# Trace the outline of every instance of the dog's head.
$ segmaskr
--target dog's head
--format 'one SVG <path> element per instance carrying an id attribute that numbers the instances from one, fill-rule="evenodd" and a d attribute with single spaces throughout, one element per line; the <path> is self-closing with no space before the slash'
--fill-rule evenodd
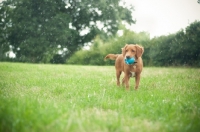
<path id="1" fill-rule="evenodd" d="M 130 45 L 126 44 L 124 48 L 122 48 L 122 53 L 124 57 L 128 59 L 128 58 L 132 58 L 132 57 L 136 59 L 142 56 L 143 52 L 144 52 L 144 48 L 143 47 L 136 44 L 137 45 L 129 44 Z"/>

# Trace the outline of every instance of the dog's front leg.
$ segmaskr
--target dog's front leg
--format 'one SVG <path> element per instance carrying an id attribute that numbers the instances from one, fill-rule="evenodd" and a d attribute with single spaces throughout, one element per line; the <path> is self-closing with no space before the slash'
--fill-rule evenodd
<path id="1" fill-rule="evenodd" d="M 140 78 L 140 74 L 136 74 L 135 79 L 135 90 L 137 90 L 139 86 Z"/>
<path id="2" fill-rule="evenodd" d="M 125 83 L 125 78 L 123 78 L 122 80 L 122 84 L 124 87 Z"/>
<path id="3" fill-rule="evenodd" d="M 125 73 L 124 82 L 125 82 L 126 90 L 129 90 L 129 86 L 130 88 L 129 84 L 130 74 L 129 73 Z"/>
<path id="4" fill-rule="evenodd" d="M 117 84 L 117 86 L 120 86 L 120 79 L 121 71 L 116 71 Z"/>

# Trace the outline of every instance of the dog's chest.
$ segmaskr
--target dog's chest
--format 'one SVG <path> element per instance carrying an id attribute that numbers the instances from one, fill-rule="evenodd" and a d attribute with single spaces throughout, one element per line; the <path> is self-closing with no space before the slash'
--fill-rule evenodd
<path id="1" fill-rule="evenodd" d="M 131 72 L 130 70 L 130 77 L 135 77 L 135 72 Z"/>
<path id="2" fill-rule="evenodd" d="M 134 71 L 130 71 L 130 77 L 135 77 L 135 72 Z M 133 66 L 133 69 L 136 70 L 136 66 Z"/>

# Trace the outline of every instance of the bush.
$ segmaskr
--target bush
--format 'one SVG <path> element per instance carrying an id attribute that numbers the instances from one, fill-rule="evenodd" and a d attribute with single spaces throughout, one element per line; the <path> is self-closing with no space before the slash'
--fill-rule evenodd
<path id="1" fill-rule="evenodd" d="M 94 41 L 92 46 L 91 46 L 90 50 L 81 50 L 75 53 L 67 62 L 69 64 L 74 64 L 93 65 L 113 65 L 115 61 L 111 60 L 104 61 L 104 57 L 108 54 L 111 53 L 116 54 L 120 54 L 121 52 L 121 48 L 124 47 L 125 44 L 138 44 L 143 43 L 142 45 L 146 47 L 148 47 L 148 43 L 150 39 L 148 34 L 144 32 L 139 33 L 135 33 L 128 30 L 125 30 L 123 36 L 119 37 L 119 36 L 114 37 L 116 38 L 111 38 L 108 42 L 104 43 L 103 42 L 99 37 L 96 37 Z M 148 55 L 144 55 L 145 57 L 143 58 L 149 58 Z M 145 63 L 147 63 L 148 59 L 145 59 Z"/>

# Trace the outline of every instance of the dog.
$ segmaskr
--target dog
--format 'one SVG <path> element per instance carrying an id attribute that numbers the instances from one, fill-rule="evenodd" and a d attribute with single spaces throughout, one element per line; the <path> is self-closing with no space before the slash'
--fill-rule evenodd
<path id="1" fill-rule="evenodd" d="M 122 54 L 108 54 L 104 59 L 104 60 L 108 59 L 115 60 L 115 67 L 116 71 L 117 85 L 120 86 L 120 76 L 123 71 L 124 73 L 124 78 L 122 80 L 122 85 L 125 85 L 126 89 L 129 90 L 129 81 L 130 77 L 135 77 L 135 90 L 137 90 L 139 86 L 141 73 L 143 69 L 143 63 L 142 56 L 144 52 L 144 48 L 143 47 L 136 44 L 126 44 L 122 49 Z M 130 65 L 126 64 L 125 61 L 126 58 L 132 58 L 132 56 L 135 60 L 135 63 L 134 63 Z"/>

